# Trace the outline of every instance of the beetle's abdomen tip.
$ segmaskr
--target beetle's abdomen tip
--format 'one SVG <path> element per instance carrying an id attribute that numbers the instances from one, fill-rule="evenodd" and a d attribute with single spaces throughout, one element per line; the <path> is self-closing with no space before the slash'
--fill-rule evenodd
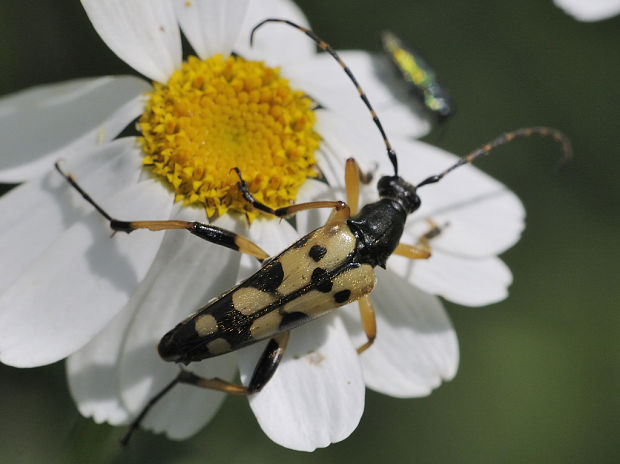
<path id="1" fill-rule="evenodd" d="M 159 355 L 163 360 L 171 362 L 178 362 L 182 361 L 183 355 L 181 347 L 178 344 L 174 335 L 174 331 L 170 331 L 163 336 L 158 345 L 158 351 Z"/>

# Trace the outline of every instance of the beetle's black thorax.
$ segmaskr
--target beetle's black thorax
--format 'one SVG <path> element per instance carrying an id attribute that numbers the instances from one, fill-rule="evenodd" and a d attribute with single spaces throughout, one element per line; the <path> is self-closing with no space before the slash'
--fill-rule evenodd
<path id="1" fill-rule="evenodd" d="M 398 201 L 384 198 L 376 202 L 365 205 L 356 216 L 349 219 L 347 223 L 357 239 L 357 251 L 360 257 L 360 261 L 374 266 L 378 265 L 385 268 L 386 261 L 398 244 L 402 235 L 407 214 Z"/>
<path id="2" fill-rule="evenodd" d="M 419 208 L 420 202 L 415 187 L 400 177 L 396 176 L 382 176 L 377 185 L 380 201 L 368 204 L 361 209 L 358 214 L 348 220 L 347 223 L 357 239 L 356 252 L 361 263 L 385 268 L 387 259 L 392 253 L 400 242 L 407 216 Z"/>

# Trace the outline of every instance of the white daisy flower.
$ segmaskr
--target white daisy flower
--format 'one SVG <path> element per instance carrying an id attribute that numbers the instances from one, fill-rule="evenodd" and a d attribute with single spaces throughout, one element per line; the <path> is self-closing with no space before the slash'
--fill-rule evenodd
<path id="1" fill-rule="evenodd" d="M 581 21 L 590 22 L 598 21 L 610 18 L 620 13 L 620 0 L 554 0 L 554 3 L 568 14 Z"/>
<path id="2" fill-rule="evenodd" d="M 207 221 L 207 214 L 218 216 L 214 224 L 243 234 L 273 255 L 313 227 L 322 224 L 326 211 L 314 211 L 298 215 L 296 231 L 286 222 L 257 218 L 249 227 L 226 211 L 247 207 L 236 195 L 234 175 L 228 187 L 221 182 L 232 166 L 238 166 L 258 199 L 271 205 L 298 202 L 341 194 L 310 178 L 313 160 L 305 156 L 316 149 L 316 163 L 332 186 L 342 185 L 345 159 L 353 155 L 365 170 L 379 162 L 379 174 L 391 174 L 384 147 L 354 88 L 331 57 L 317 52 L 304 34 L 276 25 L 261 30 L 252 49 L 248 44 L 250 27 L 267 17 L 283 17 L 307 25 L 304 15 L 289 1 L 83 0 L 84 8 L 100 36 L 118 56 L 156 84 L 126 75 L 85 79 L 27 90 L 0 100 L 0 135 L 3 141 L 0 182 L 25 182 L 0 200 L 0 253 L 5 264 L 0 275 L 0 361 L 17 367 L 35 367 L 67 358 L 67 371 L 72 394 L 82 414 L 99 422 L 127 424 L 179 370 L 158 358 L 155 348 L 160 337 L 188 314 L 256 269 L 253 260 L 179 232 L 117 234 L 112 238 L 100 215 L 77 195 L 51 167 L 57 159 L 117 219 L 172 218 Z M 365 386 L 396 397 L 422 396 L 455 375 L 459 359 L 456 335 L 437 296 L 472 307 L 504 299 L 512 275 L 497 255 L 516 242 L 523 227 L 524 211 L 518 199 L 501 184 L 468 165 L 422 193 L 423 207 L 408 224 L 402 241 L 413 244 L 428 228 L 426 217 L 448 226 L 433 243 L 433 259 L 416 263 L 397 257 L 390 258 L 387 271 L 378 270 L 378 283 L 372 296 L 377 311 L 378 339 L 361 357 L 354 350 L 364 340 L 354 306 L 295 330 L 282 363 L 267 386 L 248 400 L 264 432 L 277 443 L 297 450 L 312 450 L 346 438 L 355 429 L 363 412 Z M 453 162 L 453 156 L 416 140 L 429 126 L 385 86 L 385 63 L 364 52 L 341 53 L 368 93 L 399 154 L 402 175 L 413 182 L 439 172 Z M 226 395 L 181 384 L 163 398 L 148 414 L 142 426 L 178 440 L 191 436 L 213 417 Z M 233 380 L 239 367 L 242 382 L 246 383 L 265 344 L 188 366 L 199 375 Z M 240 115 L 251 117 L 251 134 L 219 125 Z M 139 116 L 143 143 L 132 137 L 116 138 L 122 129 Z M 180 29 L 200 57 L 181 62 Z M 277 95 L 294 106 L 271 108 L 273 94 L 259 85 L 275 82 Z M 286 121 L 295 130 L 279 133 L 261 122 Z M 174 192 L 143 171 L 144 165 L 174 186 Z M 218 152 L 217 163 L 193 155 L 204 150 Z M 223 90 L 221 76 L 243 76 Z M 310 113 L 305 94 L 322 105 Z M 206 141 L 191 136 L 203 132 L 218 134 Z M 368 201 L 376 189 L 367 187 L 362 194 Z M 232 150 L 232 165 L 223 161 Z"/>

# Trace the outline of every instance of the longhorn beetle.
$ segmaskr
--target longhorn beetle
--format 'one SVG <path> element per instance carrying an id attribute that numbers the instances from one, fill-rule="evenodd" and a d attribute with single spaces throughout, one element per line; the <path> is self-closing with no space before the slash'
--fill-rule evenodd
<path id="1" fill-rule="evenodd" d="M 413 259 L 427 259 L 430 255 L 428 240 L 439 232 L 435 226 L 415 244 L 399 243 L 407 217 L 421 206 L 416 189 L 439 181 L 451 171 L 489 153 L 494 148 L 516 138 L 537 135 L 551 137 L 562 145 L 566 159 L 572 152 L 567 138 L 560 131 L 544 127 L 525 128 L 504 134 L 466 156 L 442 172 L 431 176 L 416 185 L 412 185 L 399 176 L 396 155 L 372 106 L 350 70 L 331 47 L 309 30 L 288 20 L 271 18 L 258 23 L 252 31 L 250 42 L 258 28 L 268 22 L 285 23 L 305 33 L 338 62 L 354 84 L 381 135 L 395 175 L 380 177 L 377 187 L 380 199 L 357 210 L 361 173 L 353 157 L 348 159 L 345 166 L 346 202 L 340 201 L 314 201 L 273 209 L 255 199 L 249 191 L 239 169 L 234 168 L 239 178 L 237 185 L 244 198 L 255 208 L 269 215 L 281 218 L 291 216 L 300 211 L 318 208 L 334 209 L 326 224 L 301 238 L 277 255 L 270 258 L 258 245 L 232 232 L 207 224 L 177 220 L 123 221 L 113 218 L 87 194 L 71 175 L 64 172 L 56 162 L 56 169 L 109 223 L 113 231 L 129 233 L 137 229 L 161 230 L 184 229 L 203 239 L 257 257 L 263 266 L 254 274 L 207 304 L 164 335 L 158 346 L 159 355 L 166 361 L 187 364 L 233 351 L 265 339 L 269 341 L 256 366 L 248 386 L 241 385 L 214 378 L 204 378 L 182 368 L 177 376 L 149 401 L 131 425 L 121 443 L 126 444 L 149 410 L 176 384 L 183 383 L 236 395 L 248 395 L 260 391 L 273 375 L 283 356 L 291 330 L 340 306 L 358 301 L 362 325 L 368 340 L 356 350 L 361 353 L 372 345 L 376 335 L 375 315 L 370 296 L 376 279 L 373 269 L 377 265 L 385 268 L 389 255 L 396 254 Z"/>

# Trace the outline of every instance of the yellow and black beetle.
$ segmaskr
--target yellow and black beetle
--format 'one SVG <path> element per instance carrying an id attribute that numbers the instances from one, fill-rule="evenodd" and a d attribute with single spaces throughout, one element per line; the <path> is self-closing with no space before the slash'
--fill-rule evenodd
<path id="1" fill-rule="evenodd" d="M 177 220 L 151 221 L 120 221 L 109 215 L 79 186 L 70 174 L 65 174 L 57 163 L 56 168 L 75 189 L 107 220 L 114 231 L 129 233 L 137 229 L 161 230 L 184 229 L 203 239 L 256 257 L 263 263 L 261 268 L 247 279 L 208 303 L 163 336 L 157 349 L 163 360 L 185 364 L 224 354 L 265 339 L 270 340 L 258 361 L 248 386 L 239 385 L 216 378 L 207 379 L 183 369 L 165 388 L 152 398 L 132 424 L 122 442 L 127 441 L 151 407 L 176 384 L 184 383 L 237 395 L 247 395 L 260 391 L 273 375 L 282 358 L 291 330 L 340 306 L 358 301 L 362 324 L 368 340 L 357 349 L 359 354 L 371 346 L 376 335 L 375 315 L 370 296 L 376 280 L 373 268 L 377 266 L 385 267 L 387 259 L 394 253 L 413 259 L 427 259 L 430 255 L 428 240 L 439 233 L 439 228 L 434 227 L 415 244 L 400 243 L 407 217 L 421 206 L 417 188 L 440 181 L 447 173 L 515 138 L 536 135 L 549 136 L 562 144 L 566 157 L 570 156 L 570 146 L 565 136 L 557 130 L 543 127 L 520 129 L 503 135 L 463 158 L 440 174 L 431 176 L 415 186 L 399 177 L 396 155 L 371 105 L 350 70 L 331 47 L 308 30 L 287 20 L 271 18 L 263 21 L 254 27 L 252 34 L 266 22 L 282 22 L 301 30 L 336 59 L 353 82 L 380 132 L 394 169 L 394 175 L 380 177 L 377 187 L 380 199 L 357 210 L 360 181 L 365 178 L 352 158 L 348 159 L 345 168 L 345 178 L 347 203 L 340 201 L 318 201 L 292 205 L 275 210 L 255 200 L 247 188 L 240 171 L 235 168 L 239 178 L 238 187 L 245 199 L 261 212 L 278 217 L 288 217 L 304 210 L 319 208 L 333 208 L 332 213 L 326 224 L 298 240 L 276 256 L 270 257 L 256 244 L 232 232 L 207 224 Z"/>

